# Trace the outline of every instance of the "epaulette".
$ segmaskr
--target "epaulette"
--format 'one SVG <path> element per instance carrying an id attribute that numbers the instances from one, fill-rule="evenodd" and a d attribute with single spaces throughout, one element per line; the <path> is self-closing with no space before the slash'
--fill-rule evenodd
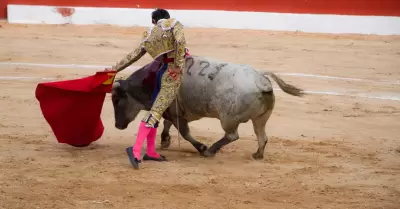
<path id="1" fill-rule="evenodd" d="M 182 24 L 179 21 L 174 18 L 169 18 L 171 19 L 166 19 L 159 22 L 161 23 L 157 24 L 160 26 L 163 31 L 170 30 L 175 27 L 176 24 Z"/>

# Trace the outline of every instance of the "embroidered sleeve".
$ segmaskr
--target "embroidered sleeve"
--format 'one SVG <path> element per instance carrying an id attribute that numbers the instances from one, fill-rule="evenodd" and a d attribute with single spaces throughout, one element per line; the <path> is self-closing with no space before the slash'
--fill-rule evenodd
<path id="1" fill-rule="evenodd" d="M 179 23 L 177 23 L 173 29 L 173 33 L 175 41 L 175 54 L 174 63 L 175 67 L 179 68 L 182 70 L 183 70 L 185 58 L 185 51 L 186 43 L 185 36 L 183 30 L 183 25 Z"/>
<path id="2" fill-rule="evenodd" d="M 135 49 L 131 52 L 129 53 L 122 59 L 113 66 L 112 65 L 112 70 L 120 71 L 124 69 L 138 60 L 147 53 L 146 52 L 146 51 L 141 45 Z"/>
<path id="3" fill-rule="evenodd" d="M 148 31 L 144 31 L 142 35 L 141 42 L 138 47 L 126 55 L 126 56 L 113 66 L 112 65 L 112 70 L 120 71 L 124 69 L 138 60 L 146 54 L 146 51 L 143 46 L 143 41 L 145 41 L 148 37 L 151 32 L 151 27 Z"/>

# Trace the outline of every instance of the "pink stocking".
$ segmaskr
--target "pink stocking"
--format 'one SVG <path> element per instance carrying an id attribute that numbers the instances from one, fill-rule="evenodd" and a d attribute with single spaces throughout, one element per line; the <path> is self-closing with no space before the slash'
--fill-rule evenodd
<path id="1" fill-rule="evenodd" d="M 156 152 L 155 143 L 157 131 L 157 128 L 151 128 L 151 130 L 149 134 L 148 133 L 147 142 L 147 155 L 154 158 L 160 158 L 160 155 Z"/>
<path id="2" fill-rule="evenodd" d="M 141 158 L 141 151 L 143 144 L 144 141 L 149 134 L 151 130 L 151 128 L 146 127 L 146 123 L 145 122 L 141 122 L 139 128 L 137 135 L 136 141 L 133 147 L 133 152 L 136 159 L 140 160 Z"/>

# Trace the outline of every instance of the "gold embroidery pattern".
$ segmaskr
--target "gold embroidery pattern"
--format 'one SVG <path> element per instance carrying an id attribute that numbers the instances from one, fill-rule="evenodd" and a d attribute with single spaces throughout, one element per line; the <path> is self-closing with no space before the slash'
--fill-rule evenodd
<path id="1" fill-rule="evenodd" d="M 173 30 L 174 38 L 176 42 L 174 62 L 174 68 L 179 68 L 182 72 L 185 62 L 185 52 L 186 42 L 185 37 L 183 31 L 183 26 L 180 24 L 176 24 L 176 25 Z"/>
<path id="2" fill-rule="evenodd" d="M 185 47 L 186 43 L 185 38 L 184 40 L 183 26 L 180 22 L 175 19 L 169 19 L 163 20 L 155 25 L 149 34 L 148 34 L 147 38 L 143 40 L 143 45 L 148 53 L 154 58 L 162 54 L 172 51 L 176 50 L 178 48 Z"/>

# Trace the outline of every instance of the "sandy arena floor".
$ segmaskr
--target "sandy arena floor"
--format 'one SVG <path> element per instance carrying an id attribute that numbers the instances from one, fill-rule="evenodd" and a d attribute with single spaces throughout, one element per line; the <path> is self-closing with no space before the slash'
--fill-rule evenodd
<path id="1" fill-rule="evenodd" d="M 104 135 L 99 141 L 86 148 L 75 148 L 57 143 L 48 125 L 41 114 L 34 92 L 41 77 L 55 80 L 78 78 L 93 74 L 97 69 L 8 65 L 7 62 L 18 63 L 110 65 L 116 62 L 137 44 L 143 28 L 119 28 L 108 26 L 57 26 L 9 25 L 3 22 L 0 26 L 0 119 L 0 209 L 58 208 L 67 209 L 138 208 L 176 209 L 197 208 L 212 209 L 227 208 L 262 209 L 269 208 L 290 209 L 311 208 L 359 208 L 394 209 L 400 206 L 400 37 L 319 35 L 311 34 L 255 31 L 243 31 L 208 29 L 187 29 L 187 37 L 192 54 L 208 56 L 226 61 L 249 64 L 262 70 L 268 70 L 280 73 L 298 73 L 360 79 L 356 80 L 346 80 L 299 76 L 281 75 L 285 81 L 310 91 L 338 93 L 343 95 L 311 94 L 299 99 L 276 90 L 277 99 L 276 108 L 267 126 L 269 141 L 263 161 L 254 161 L 251 157 L 257 146 L 251 123 L 240 125 L 240 139 L 224 148 L 215 158 L 208 159 L 201 157 L 190 144 L 182 139 L 179 147 L 176 129 L 172 129 L 173 143 L 170 149 L 159 151 L 170 159 L 168 163 L 145 163 L 138 172 L 131 168 L 124 149 L 134 142 L 138 122 L 131 124 L 127 130 L 121 131 L 114 128 L 112 105 L 108 96 L 102 115 L 106 128 Z M 195 137 L 209 145 L 223 136 L 218 120 L 204 119 L 190 124 Z M 134 66 L 146 64 L 151 59 L 147 55 Z M 127 75 L 133 71 L 127 70 L 120 74 Z M 342 94 L 355 94 L 359 97 L 346 96 Z"/>

